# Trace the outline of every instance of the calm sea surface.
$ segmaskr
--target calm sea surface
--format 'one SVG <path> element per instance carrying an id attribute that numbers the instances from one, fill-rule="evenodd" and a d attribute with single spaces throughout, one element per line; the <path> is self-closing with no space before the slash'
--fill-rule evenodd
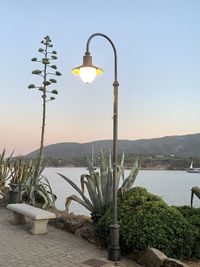
<path id="1" fill-rule="evenodd" d="M 186 171 L 157 171 L 153 170 L 149 171 L 145 170 L 146 171 L 140 171 L 136 179 L 134 186 L 143 186 L 150 192 L 160 196 L 170 205 L 189 205 L 190 203 L 191 188 L 194 186 L 200 186 L 200 173 L 198 174 L 187 173 Z M 78 195 L 72 187 L 64 180 L 57 174 L 57 172 L 62 174 L 73 180 L 80 188 L 80 175 L 86 173 L 87 175 L 87 170 L 84 168 L 45 168 L 44 174 L 48 179 L 51 185 L 54 192 L 57 196 L 56 207 L 61 210 L 65 210 L 65 198 L 74 193 Z M 86 209 L 77 203 L 72 202 L 70 210 L 76 214 L 83 214 L 88 215 L 89 213 Z M 200 199 L 194 196 L 194 207 L 200 207 Z M 125 171 L 126 177 L 130 171 Z"/>

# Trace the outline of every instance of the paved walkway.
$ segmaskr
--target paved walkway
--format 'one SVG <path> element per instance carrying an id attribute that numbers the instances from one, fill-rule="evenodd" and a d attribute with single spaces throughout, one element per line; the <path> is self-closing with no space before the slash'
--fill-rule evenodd
<path id="1" fill-rule="evenodd" d="M 0 207 L 0 266 L 5 267 L 59 267 L 63 266 L 72 267 L 109 267 L 113 266 L 130 267 L 141 267 L 137 263 L 123 258 L 120 262 L 113 262 L 106 260 L 107 252 L 99 249 L 95 246 L 86 241 L 79 238 L 70 233 L 57 229 L 49 225 L 49 233 L 44 235 L 32 235 L 27 232 L 27 230 L 30 225 L 12 225 L 8 222 L 12 217 L 12 213 L 4 208 Z"/>

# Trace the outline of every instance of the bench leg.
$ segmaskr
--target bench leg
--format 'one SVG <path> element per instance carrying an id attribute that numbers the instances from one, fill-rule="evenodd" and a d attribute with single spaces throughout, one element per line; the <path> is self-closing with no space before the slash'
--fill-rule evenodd
<path id="1" fill-rule="evenodd" d="M 40 234 L 44 234 L 48 233 L 47 225 L 48 221 L 48 219 L 44 219 L 42 220 L 33 220 L 32 230 L 31 228 L 30 233 L 34 235 Z"/>
<path id="2" fill-rule="evenodd" d="M 26 223 L 25 218 L 25 216 L 14 211 L 13 212 L 13 219 L 11 220 L 10 221 L 11 224 L 25 224 Z"/>

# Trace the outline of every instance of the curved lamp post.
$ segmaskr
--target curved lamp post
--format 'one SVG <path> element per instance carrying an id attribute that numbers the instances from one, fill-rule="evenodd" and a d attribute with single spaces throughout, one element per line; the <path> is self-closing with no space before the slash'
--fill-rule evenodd
<path id="1" fill-rule="evenodd" d="M 118 124 L 118 88 L 119 84 L 117 80 L 117 54 L 116 49 L 113 43 L 110 38 L 105 35 L 101 33 L 96 33 L 91 35 L 88 40 L 86 46 L 86 51 L 83 57 L 83 65 L 77 67 L 72 70 L 72 73 L 76 75 L 80 75 L 81 79 L 88 84 L 94 80 L 96 76 L 102 74 L 103 70 L 92 64 L 92 56 L 90 55 L 89 48 L 90 41 L 96 36 L 100 36 L 108 40 L 112 47 L 114 52 L 114 81 L 113 85 L 114 89 L 114 94 L 113 117 L 113 218 L 112 223 L 110 226 L 110 245 L 108 251 L 108 259 L 114 261 L 120 260 L 121 253 L 119 243 L 119 229 L 120 227 L 117 220 L 117 186 L 116 182 L 117 164 L 117 146 Z"/>

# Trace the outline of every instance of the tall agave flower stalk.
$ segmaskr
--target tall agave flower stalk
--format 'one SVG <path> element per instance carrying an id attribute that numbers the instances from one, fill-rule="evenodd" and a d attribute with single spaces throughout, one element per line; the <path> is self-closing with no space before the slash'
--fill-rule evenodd
<path id="1" fill-rule="evenodd" d="M 36 86 L 33 84 L 31 84 L 27 87 L 30 89 L 38 89 L 42 94 L 42 108 L 43 106 L 42 115 L 42 119 L 41 136 L 40 141 L 39 158 L 38 156 L 39 161 L 42 161 L 42 157 L 43 153 L 44 145 L 45 123 L 46 119 L 46 103 L 50 101 L 55 100 L 55 96 L 48 96 L 49 94 L 54 95 L 58 94 L 58 91 L 54 89 L 55 90 L 49 90 L 49 86 L 58 82 L 56 80 L 48 77 L 53 75 L 57 76 L 61 76 L 61 72 L 57 71 L 57 66 L 53 64 L 53 65 L 49 64 L 53 61 L 57 60 L 57 52 L 54 50 L 52 50 L 53 45 L 49 36 L 47 34 L 41 42 L 43 46 L 43 48 L 39 48 L 38 51 L 43 55 L 42 59 L 38 60 L 36 57 L 32 58 L 32 61 L 42 63 L 43 67 L 42 70 L 37 69 L 32 71 L 32 74 L 37 75 L 42 77 L 42 85 L 40 86 Z"/>
<path id="2" fill-rule="evenodd" d="M 100 172 L 94 170 L 92 163 L 89 159 L 88 162 L 88 166 L 89 174 L 82 174 L 80 178 L 81 188 L 78 187 L 72 180 L 65 176 L 59 173 L 58 174 L 66 181 L 79 193 L 80 197 L 74 194 L 68 197 L 67 196 L 66 205 L 67 212 L 72 201 L 76 201 L 90 211 L 93 221 L 97 221 L 106 211 L 111 205 L 113 196 L 113 172 L 111 160 L 111 155 L 109 154 L 108 162 L 106 159 L 102 151 L 100 153 Z M 124 178 L 124 155 L 123 153 L 120 165 L 117 167 L 116 180 L 117 188 L 119 187 L 120 179 L 121 178 L 123 179 L 122 184 L 118 191 L 118 196 L 122 198 L 125 192 L 131 188 L 134 182 L 139 171 L 138 159 L 136 160 L 128 177 Z M 87 188 L 88 198 L 85 194 L 85 188 Z"/>

